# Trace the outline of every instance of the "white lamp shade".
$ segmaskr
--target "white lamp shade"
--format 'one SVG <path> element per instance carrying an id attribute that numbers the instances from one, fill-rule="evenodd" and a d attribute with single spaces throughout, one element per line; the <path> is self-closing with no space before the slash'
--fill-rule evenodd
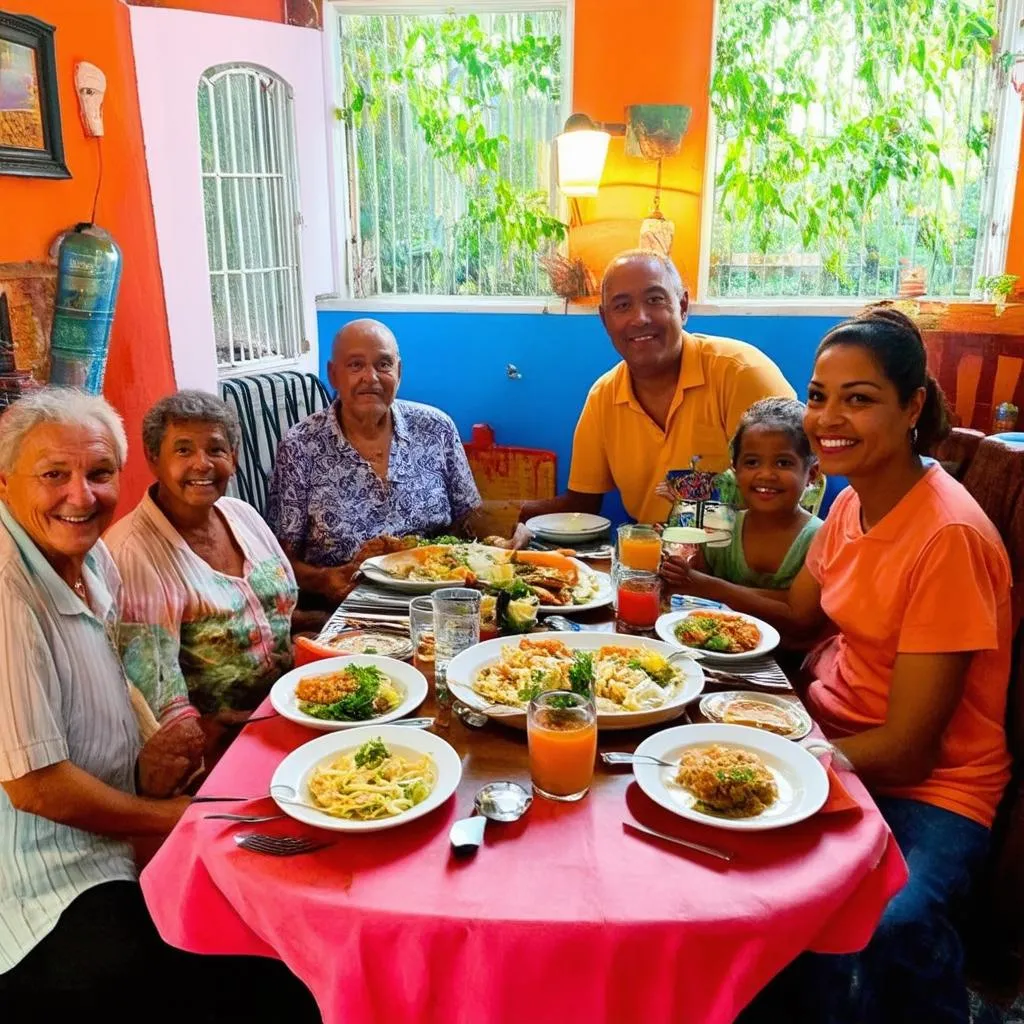
<path id="1" fill-rule="evenodd" d="M 567 196 L 593 196 L 597 194 L 604 167 L 610 136 L 605 131 L 581 129 L 564 132 L 555 137 L 557 160 L 558 188 Z"/>

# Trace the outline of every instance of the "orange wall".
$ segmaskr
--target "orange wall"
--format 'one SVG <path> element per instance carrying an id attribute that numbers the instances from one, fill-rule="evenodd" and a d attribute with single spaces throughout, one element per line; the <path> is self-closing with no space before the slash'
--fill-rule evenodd
<path id="1" fill-rule="evenodd" d="M 1006 273 L 1019 275 L 1020 279 L 1017 286 L 1017 294 L 1024 292 L 1024 129 L 1022 129 L 1021 151 L 1008 246 Z"/>
<path id="2" fill-rule="evenodd" d="M 274 22 L 284 22 L 284 0 L 135 0 L 137 5 L 202 12 L 243 17 Z"/>
<path id="3" fill-rule="evenodd" d="M 708 122 L 708 90 L 711 66 L 714 12 L 714 0 L 647 0 L 628 15 L 621 0 L 575 0 L 573 109 L 601 121 L 624 122 L 624 107 L 632 103 L 681 103 L 692 107 L 692 118 L 679 155 L 663 163 L 662 211 L 677 225 L 672 254 L 693 293 L 698 268 L 701 193 L 703 182 Z M 613 252 L 638 243 L 640 223 L 652 206 L 656 169 L 654 163 L 624 156 L 624 139 L 612 137 L 599 196 L 579 202 L 584 223 L 606 222 L 605 236 L 596 244 Z"/>
<path id="4" fill-rule="evenodd" d="M 0 242 L 0 261 L 43 260 L 56 233 L 90 217 L 97 172 L 97 141 L 84 137 L 73 81 L 73 68 L 78 61 L 87 60 L 102 68 L 107 77 L 104 115 L 106 134 L 102 142 L 104 171 L 96 222 L 111 232 L 123 252 L 123 268 L 105 384 L 106 395 L 125 418 L 130 444 L 129 463 L 123 479 L 120 512 L 128 510 L 139 498 L 149 478 L 142 456 L 139 435 L 142 416 L 151 403 L 174 387 L 169 338 L 145 161 L 126 6 L 114 0 L 89 0 L 88 4 L 61 0 L 3 0 L 6 12 L 31 14 L 57 27 L 55 42 L 64 146 L 71 179 L 61 181 L 0 176 L 0 206 L 4 211 Z"/>

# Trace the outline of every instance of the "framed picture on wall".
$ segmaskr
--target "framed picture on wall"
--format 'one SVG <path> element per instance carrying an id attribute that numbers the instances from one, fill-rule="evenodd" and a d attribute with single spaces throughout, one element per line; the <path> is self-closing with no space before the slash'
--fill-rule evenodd
<path id="1" fill-rule="evenodd" d="M 71 176 L 64 161 L 54 47 L 54 27 L 30 16 L 17 16 L 0 11 L 0 174 L 66 179 Z"/>

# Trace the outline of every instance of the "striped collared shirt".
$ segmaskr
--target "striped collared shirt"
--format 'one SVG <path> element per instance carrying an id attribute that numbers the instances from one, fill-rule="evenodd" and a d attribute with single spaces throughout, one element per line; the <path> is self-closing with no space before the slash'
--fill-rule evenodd
<path id="1" fill-rule="evenodd" d="M 0 502 L 0 781 L 8 781 L 66 759 L 111 787 L 134 793 L 134 768 L 141 741 L 126 682 L 115 650 L 119 577 L 105 545 L 99 541 L 86 558 L 83 575 L 94 611 L 61 579 L 4 505 Z M 12 968 L 53 929 L 61 912 L 82 892 L 106 881 L 136 878 L 131 844 L 90 833 L 15 809 L 0 787 L 0 974 Z"/>

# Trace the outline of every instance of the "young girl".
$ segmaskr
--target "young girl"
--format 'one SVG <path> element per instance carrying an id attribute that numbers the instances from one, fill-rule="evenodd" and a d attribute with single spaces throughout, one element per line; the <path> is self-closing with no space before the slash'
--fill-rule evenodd
<path id="1" fill-rule="evenodd" d="M 817 474 L 817 463 L 803 428 L 804 405 L 796 400 L 770 397 L 755 403 L 744 415 L 731 442 L 733 469 L 746 508 L 738 513 L 730 545 L 721 548 L 704 547 L 688 560 L 672 556 L 663 563 L 662 574 L 666 581 L 683 592 L 733 605 L 737 592 L 749 588 L 775 592 L 781 604 L 792 581 L 803 566 L 805 555 L 822 521 L 800 507 L 800 498 Z"/>

